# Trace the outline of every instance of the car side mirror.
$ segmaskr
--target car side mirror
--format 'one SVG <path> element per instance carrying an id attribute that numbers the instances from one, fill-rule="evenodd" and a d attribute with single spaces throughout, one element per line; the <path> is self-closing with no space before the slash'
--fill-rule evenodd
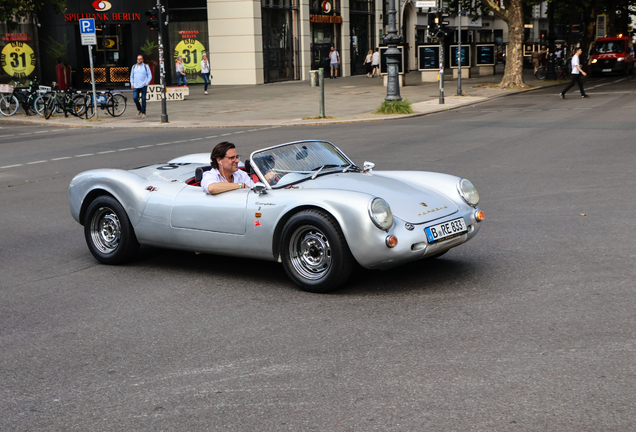
<path id="1" fill-rule="evenodd" d="M 268 193 L 267 192 L 267 187 L 264 183 L 260 182 L 257 182 L 251 190 L 260 195 Z"/>
<path id="2" fill-rule="evenodd" d="M 365 161 L 363 165 L 363 171 L 366 172 L 371 172 L 375 166 L 375 163 L 367 161 Z"/>

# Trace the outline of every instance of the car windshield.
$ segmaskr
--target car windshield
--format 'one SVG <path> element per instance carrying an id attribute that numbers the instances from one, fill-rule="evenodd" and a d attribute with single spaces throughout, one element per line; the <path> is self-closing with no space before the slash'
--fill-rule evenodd
<path id="1" fill-rule="evenodd" d="M 287 144 L 255 152 L 251 155 L 251 164 L 257 168 L 270 186 L 282 187 L 315 178 L 320 175 L 343 171 L 349 169 L 358 169 L 346 156 L 330 143 L 321 141 L 305 141 Z"/>
<path id="2" fill-rule="evenodd" d="M 624 45 L 625 45 L 624 41 L 600 41 L 596 43 L 595 49 L 595 53 L 624 53 Z"/>

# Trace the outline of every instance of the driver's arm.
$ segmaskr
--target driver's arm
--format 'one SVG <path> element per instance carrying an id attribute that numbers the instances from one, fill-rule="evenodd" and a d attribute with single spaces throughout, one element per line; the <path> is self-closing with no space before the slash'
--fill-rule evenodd
<path id="1" fill-rule="evenodd" d="M 215 183 L 211 183 L 208 187 L 208 192 L 213 195 L 241 188 L 248 187 L 242 183 L 235 183 L 217 182 Z"/>

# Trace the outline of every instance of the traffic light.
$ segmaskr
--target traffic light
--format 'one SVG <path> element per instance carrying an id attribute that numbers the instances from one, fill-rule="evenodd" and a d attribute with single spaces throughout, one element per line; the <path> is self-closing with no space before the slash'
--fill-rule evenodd
<path id="1" fill-rule="evenodd" d="M 437 18 L 437 14 L 435 13 L 429 12 L 428 15 L 428 30 L 430 35 L 432 35 L 436 34 L 438 29 Z"/>
<path id="2" fill-rule="evenodd" d="M 159 30 L 160 24 L 160 14 L 159 10 L 156 7 L 149 10 L 144 14 L 149 17 L 149 21 L 146 23 L 148 27 L 152 30 Z"/>
<path id="3" fill-rule="evenodd" d="M 437 17 L 440 28 L 442 28 L 442 29 L 448 26 L 450 23 L 448 20 L 449 14 L 444 12 L 440 12 Z"/>

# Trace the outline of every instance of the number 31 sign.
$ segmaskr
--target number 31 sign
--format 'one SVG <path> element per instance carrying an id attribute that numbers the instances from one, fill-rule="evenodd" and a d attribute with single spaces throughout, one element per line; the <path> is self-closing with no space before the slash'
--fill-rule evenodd
<path id="1" fill-rule="evenodd" d="M 17 78 L 24 78 L 30 75 L 34 71 L 36 62 L 35 54 L 32 48 L 27 44 L 23 42 L 11 42 L 3 48 L 0 54 L 0 62 L 5 72 L 10 76 Z"/>
<path id="2" fill-rule="evenodd" d="M 181 54 L 186 74 L 198 74 L 201 69 L 200 63 L 202 59 L 202 54 L 206 53 L 204 46 L 197 39 L 185 39 L 180 41 L 175 48 L 174 55 L 175 61 L 180 54 Z"/>

